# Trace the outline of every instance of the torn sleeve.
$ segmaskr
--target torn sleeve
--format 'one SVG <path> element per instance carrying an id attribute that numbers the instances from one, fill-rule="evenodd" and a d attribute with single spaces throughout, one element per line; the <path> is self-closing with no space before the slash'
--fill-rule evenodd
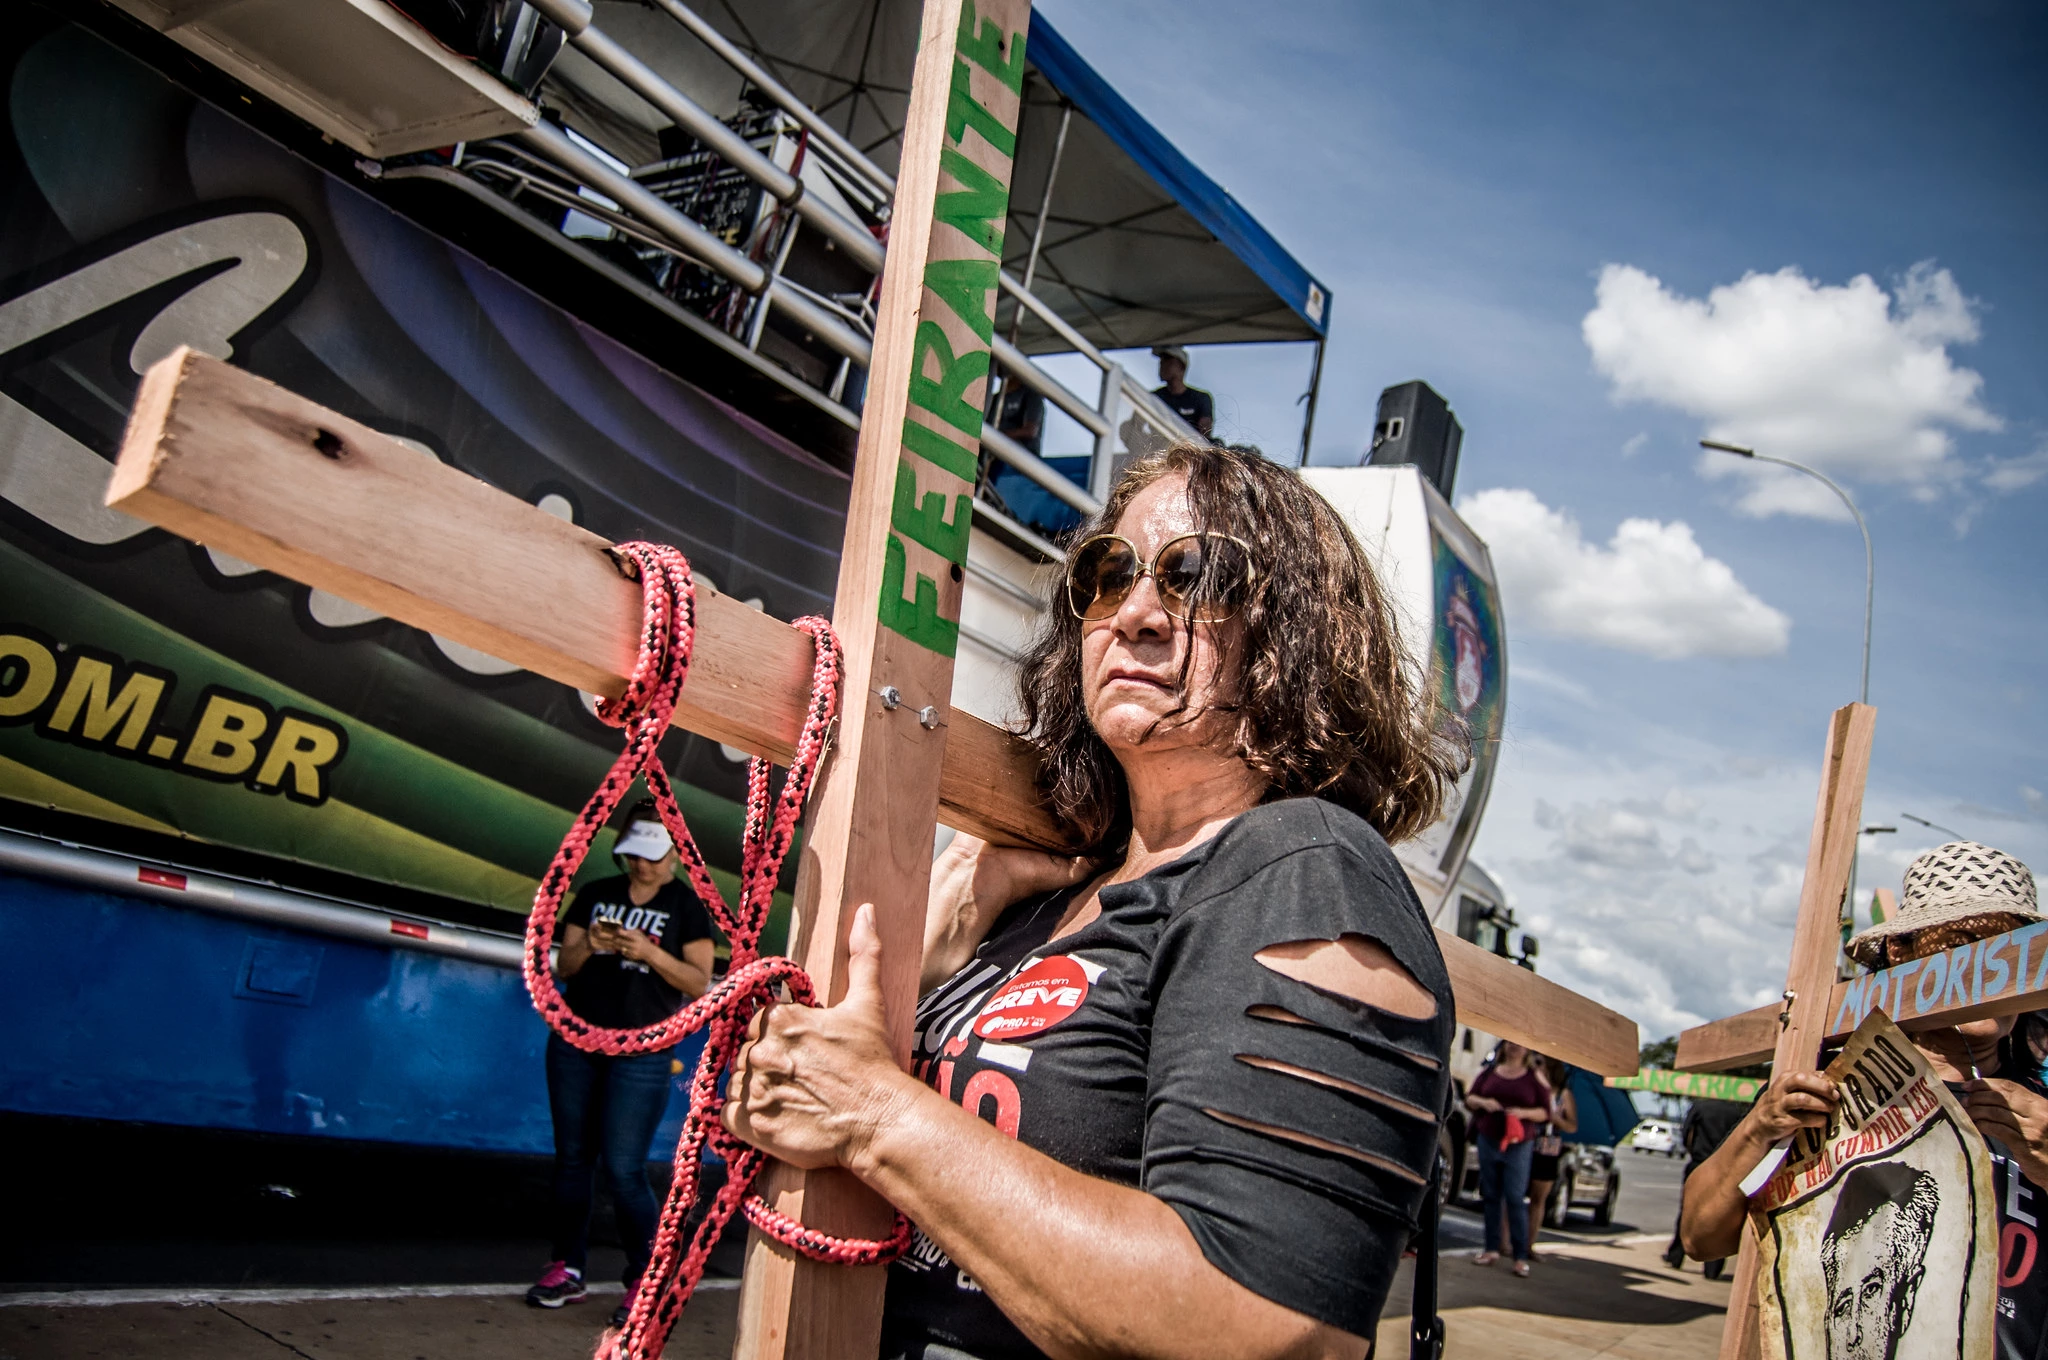
<path id="1" fill-rule="evenodd" d="M 1371 1337 L 1428 1186 L 1447 1087 L 1447 1062 L 1455 1020 L 1449 984 L 1433 932 L 1391 853 L 1361 821 L 1247 867 L 1221 855 L 1213 868 L 1223 882 L 1190 897 L 1162 934 L 1153 972 L 1154 1009 L 1142 1186 L 1177 1210 L 1213 1265 L 1266 1298 L 1353 1333 Z M 1405 1018 L 1282 974 L 1258 961 L 1259 950 L 1289 942 L 1340 939 L 1348 933 L 1378 943 L 1436 1000 L 1427 1018 Z"/>

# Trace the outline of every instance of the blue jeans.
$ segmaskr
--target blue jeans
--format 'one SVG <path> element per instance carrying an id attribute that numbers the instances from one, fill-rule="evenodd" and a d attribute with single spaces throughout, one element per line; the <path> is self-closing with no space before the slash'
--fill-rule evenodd
<path id="1" fill-rule="evenodd" d="M 1530 1251 L 1526 1205 L 1534 1140 L 1527 1139 L 1503 1149 L 1496 1148 L 1483 1134 L 1478 1138 L 1479 1182 L 1486 1251 L 1501 1251 L 1500 1222 L 1505 1205 L 1513 1257 L 1517 1261 L 1529 1259 Z"/>
<path id="2" fill-rule="evenodd" d="M 554 1257 L 580 1272 L 585 1269 L 595 1172 L 602 1160 L 627 1260 L 626 1282 L 636 1280 L 647 1264 L 660 1211 L 645 1171 L 650 1147 L 670 1097 L 671 1055 L 668 1051 L 613 1058 L 579 1051 L 551 1032 L 546 1047 L 546 1069 L 555 1144 L 554 1213 L 552 1229 Z"/>

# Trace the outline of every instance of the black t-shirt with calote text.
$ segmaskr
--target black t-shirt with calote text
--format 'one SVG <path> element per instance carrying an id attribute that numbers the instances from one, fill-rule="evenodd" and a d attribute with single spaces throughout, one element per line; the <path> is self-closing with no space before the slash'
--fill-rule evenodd
<path id="1" fill-rule="evenodd" d="M 704 906 L 685 884 L 673 879 L 661 885 L 647 904 L 634 904 L 629 896 L 630 878 L 619 876 L 596 881 L 579 891 L 569 909 L 559 919 L 557 931 L 572 925 L 588 929 L 594 920 L 608 920 L 651 936 L 665 952 L 681 959 L 685 945 L 714 937 L 712 922 Z M 612 952 L 594 953 L 577 973 L 565 979 L 564 997 L 573 1012 L 589 1023 L 609 1028 L 639 1028 L 659 1023 L 680 1008 L 686 998 L 648 965 L 629 961 Z"/>
<path id="2" fill-rule="evenodd" d="M 1420 1205 L 1435 1153 L 1454 1017 L 1448 981 L 1433 933 L 1400 866 L 1382 839 L 1358 817 L 1316 799 L 1272 803 L 1244 814 L 1198 850 L 1137 880 L 1101 889 L 1099 918 L 1057 941 L 1049 938 L 1071 894 L 1029 899 L 1005 913 L 968 966 L 921 1001 L 913 1049 L 924 1081 L 1011 1136 L 1082 1173 L 1141 1188 L 1174 1208 L 1211 1264 L 1255 1293 L 1356 1335 L 1371 1337 Z M 922 1231 L 890 1272 L 881 1355 L 892 1360 L 1017 1360 L 1042 1354 L 967 1275 Z M 1350 935 L 1382 944 L 1436 999 L 1431 1017 L 1409 1020 L 1290 978 L 1254 959 L 1267 946 Z"/>

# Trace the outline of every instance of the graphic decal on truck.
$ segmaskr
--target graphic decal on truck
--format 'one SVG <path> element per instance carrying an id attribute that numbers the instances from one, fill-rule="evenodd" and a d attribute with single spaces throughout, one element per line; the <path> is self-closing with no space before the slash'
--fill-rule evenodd
<path id="1" fill-rule="evenodd" d="M 342 725 L 292 708 L 277 709 L 257 697 L 220 685 L 208 686 L 193 705 L 190 732 L 182 736 L 161 723 L 178 679 L 172 672 L 83 645 L 68 647 L 26 629 L 0 624 L 0 723 L 32 725 L 40 737 L 154 762 L 196 778 L 241 783 L 257 794 L 282 794 L 313 807 L 327 801 L 331 769 L 345 754 L 348 738 Z"/>
<path id="2" fill-rule="evenodd" d="M 702 578 L 780 618 L 831 611 L 849 482 L 844 471 L 739 412 L 169 81 L 87 29 L 34 7 L 0 38 L 0 189 L 10 210 L 0 224 L 0 626 L 14 640 L 0 677 L 0 825 L 47 829 L 93 844 L 95 820 L 248 853 L 250 873 L 269 879 L 291 860 L 356 877 L 366 898 L 384 883 L 524 913 L 538 875 L 619 741 L 572 688 L 494 662 L 104 509 L 101 498 L 143 367 L 182 343 L 230 361 L 612 540 L 649 538 L 681 546 Z M 709 740 L 675 732 L 661 750 L 716 873 L 737 867 L 745 770 Z"/>

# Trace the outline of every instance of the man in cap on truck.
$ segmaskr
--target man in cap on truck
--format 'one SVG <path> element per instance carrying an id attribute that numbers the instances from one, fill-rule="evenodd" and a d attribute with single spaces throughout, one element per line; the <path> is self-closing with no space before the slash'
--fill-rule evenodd
<path id="1" fill-rule="evenodd" d="M 1185 381 L 1189 368 L 1189 358 L 1186 348 L 1177 344 L 1154 346 L 1152 353 L 1159 359 L 1159 376 L 1163 384 L 1153 392 L 1186 423 L 1205 438 L 1212 438 L 1214 419 L 1214 401 L 1210 392 L 1188 386 Z"/>

